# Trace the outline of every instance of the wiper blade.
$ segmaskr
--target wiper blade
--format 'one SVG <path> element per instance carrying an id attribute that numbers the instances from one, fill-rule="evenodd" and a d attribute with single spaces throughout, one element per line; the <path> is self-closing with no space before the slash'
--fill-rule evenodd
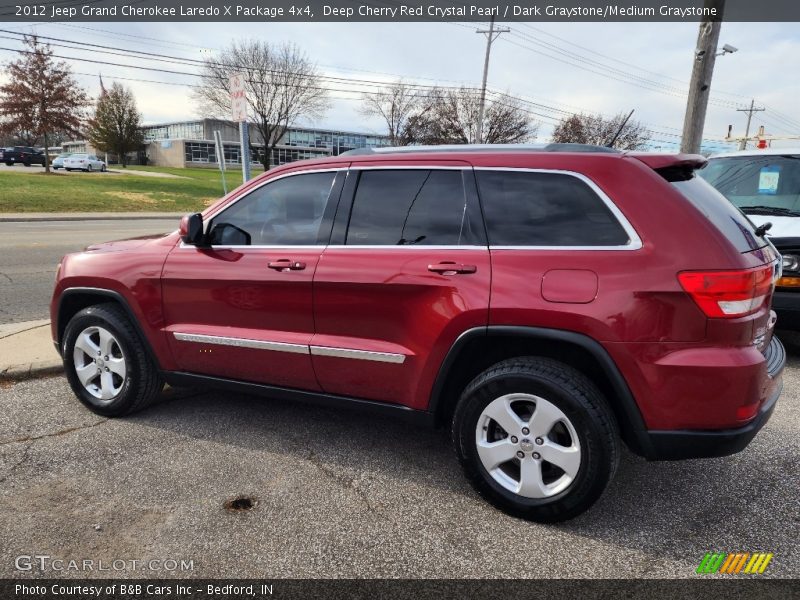
<path id="1" fill-rule="evenodd" d="M 742 211 L 748 214 L 770 215 L 785 216 L 800 216 L 800 211 L 796 211 L 789 208 L 760 205 L 755 206 L 748 206 L 740 207 Z"/>

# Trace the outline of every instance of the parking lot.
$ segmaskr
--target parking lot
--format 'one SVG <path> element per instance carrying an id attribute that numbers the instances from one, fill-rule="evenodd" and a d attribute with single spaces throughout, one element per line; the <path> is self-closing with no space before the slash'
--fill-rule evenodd
<path id="1" fill-rule="evenodd" d="M 161 403 L 129 419 L 107 420 L 90 413 L 77 402 L 61 376 L 2 385 L 0 389 L 0 501 L 1 577 L 96 575 L 100 573 L 17 571 L 16 556 L 41 554 L 60 559 L 127 560 L 167 559 L 191 561 L 191 572 L 114 572 L 113 576 L 274 577 L 691 577 L 706 552 L 764 551 L 776 555 L 763 577 L 799 577 L 800 567 L 797 540 L 800 529 L 800 499 L 797 493 L 797 466 L 800 462 L 800 355 L 795 348 L 787 366 L 784 393 L 771 421 L 743 453 L 720 459 L 651 464 L 625 452 L 615 481 L 591 511 L 564 525 L 544 526 L 507 517 L 478 498 L 462 477 L 445 432 L 413 429 L 402 423 L 373 416 L 218 392 L 168 391 Z M 252 501 L 250 510 L 227 510 L 224 503 L 238 498 Z"/>

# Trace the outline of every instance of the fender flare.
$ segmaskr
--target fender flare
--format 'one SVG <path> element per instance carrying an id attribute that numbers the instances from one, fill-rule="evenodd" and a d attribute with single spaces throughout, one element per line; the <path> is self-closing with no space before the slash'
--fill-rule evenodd
<path id="1" fill-rule="evenodd" d="M 82 287 L 71 287 L 63 290 L 59 297 L 58 304 L 56 328 L 57 336 L 57 349 L 60 355 L 62 352 L 63 335 L 66 328 L 66 323 L 63 323 L 62 314 L 64 300 L 69 297 L 80 294 L 83 295 L 92 295 L 112 299 L 122 307 L 142 341 L 149 356 L 160 369 L 160 362 L 140 324 L 139 320 L 133 311 L 127 299 L 120 293 L 116 291 L 104 288 Z"/>
<path id="2" fill-rule="evenodd" d="M 592 338 L 580 333 L 557 329 L 523 326 L 490 325 L 466 330 L 459 336 L 451 347 L 442 363 L 431 391 L 428 411 L 436 417 L 441 409 L 444 387 L 449 375 L 461 352 L 469 342 L 482 337 L 520 337 L 539 340 L 563 342 L 577 346 L 588 352 L 599 364 L 608 378 L 615 397 L 609 400 L 612 404 L 619 422 L 622 438 L 633 452 L 641 456 L 647 457 L 653 454 L 652 444 L 640 410 L 625 379 L 614 361 L 601 344 Z"/>

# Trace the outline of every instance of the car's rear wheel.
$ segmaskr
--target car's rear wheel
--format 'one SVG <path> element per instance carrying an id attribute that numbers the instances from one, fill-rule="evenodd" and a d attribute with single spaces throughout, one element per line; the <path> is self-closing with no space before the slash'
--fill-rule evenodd
<path id="1" fill-rule="evenodd" d="M 32 166 L 31 165 L 31 163 L 29 162 L 22 162 L 23 166 L 28 167 Z"/>
<path id="2" fill-rule="evenodd" d="M 87 173 L 88 172 L 92 172 L 93 170 L 93 166 L 90 164 L 88 164 L 86 168 Z"/>
<path id="3" fill-rule="evenodd" d="M 163 387 L 163 382 L 139 335 L 122 309 L 114 304 L 104 304 L 86 308 L 78 313 L 69 321 L 64 335 L 62 352 L 66 375 L 71 387 L 80 401 L 95 413 L 110 417 L 121 416 L 143 409 L 157 398 Z"/>
<path id="4" fill-rule="evenodd" d="M 464 390 L 454 414 L 452 434 L 457 454 L 467 477 L 478 492 L 495 505 L 513 515 L 540 522 L 556 522 L 572 518 L 588 509 L 602 494 L 615 472 L 619 458 L 619 435 L 614 416 L 600 392 L 588 378 L 570 366 L 547 358 L 521 357 L 501 362 L 479 375 Z"/>
<path id="5" fill-rule="evenodd" d="M 101 166 L 101 172 L 106 172 L 107 170 L 107 168 L 105 164 L 104 164 L 102 165 Z"/>

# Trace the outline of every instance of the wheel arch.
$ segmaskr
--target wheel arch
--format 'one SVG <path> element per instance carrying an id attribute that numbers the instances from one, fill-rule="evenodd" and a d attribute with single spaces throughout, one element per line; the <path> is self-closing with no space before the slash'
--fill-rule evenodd
<path id="1" fill-rule="evenodd" d="M 75 287 L 65 289 L 60 295 L 58 304 L 56 328 L 58 349 L 60 354 L 67 324 L 78 312 L 91 306 L 106 303 L 113 303 L 121 307 L 126 314 L 140 338 L 150 358 L 154 361 L 154 365 L 161 365 L 157 355 L 154 351 L 147 336 L 143 330 L 136 315 L 125 297 L 117 291 L 102 288 Z"/>
<path id="2" fill-rule="evenodd" d="M 597 341 L 585 335 L 569 331 L 545 328 L 518 326 L 488 326 L 470 329 L 462 333 L 448 352 L 440 368 L 431 392 L 428 410 L 432 413 L 435 423 L 441 425 L 450 419 L 461 391 L 473 378 L 491 365 L 507 358 L 525 355 L 553 358 L 576 368 L 587 375 L 599 388 L 609 402 L 619 425 L 622 439 L 633 452 L 642 456 L 651 455 L 651 445 L 641 413 L 631 391 L 613 359 Z"/>

